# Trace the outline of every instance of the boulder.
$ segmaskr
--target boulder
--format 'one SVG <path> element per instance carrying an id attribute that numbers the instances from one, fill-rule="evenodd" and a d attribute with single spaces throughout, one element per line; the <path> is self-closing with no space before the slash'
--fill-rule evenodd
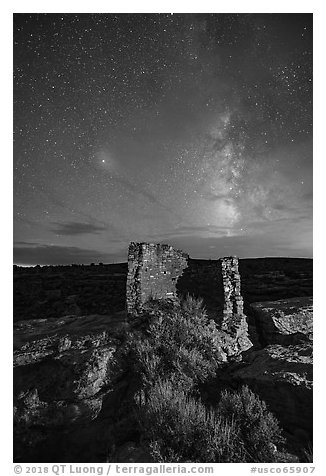
<path id="1" fill-rule="evenodd" d="M 19 321 L 14 326 L 14 416 L 15 460 L 28 455 L 37 454 L 39 445 L 52 437 L 54 433 L 59 431 L 63 434 L 76 428 L 87 425 L 97 417 L 102 408 L 103 398 L 112 391 L 115 381 L 120 377 L 120 370 L 116 363 L 116 355 L 121 345 L 122 332 L 125 325 L 125 315 L 121 313 L 115 317 L 103 316 L 65 317 L 58 319 L 50 319 Z"/>
<path id="2" fill-rule="evenodd" d="M 312 297 L 302 297 L 276 301 L 259 302 L 251 304 L 252 311 L 255 317 L 257 329 L 263 341 L 267 344 L 275 344 L 286 345 L 299 343 L 300 341 L 312 340 L 313 328 L 313 301 Z"/>
<path id="3" fill-rule="evenodd" d="M 277 417 L 284 428 L 306 444 L 312 441 L 313 407 L 313 368 L 312 345 L 311 341 L 295 345 L 285 346 L 277 345 L 270 345 L 260 350 L 252 352 L 245 357 L 245 361 L 232 372 L 231 378 L 242 384 L 246 384 L 267 403 L 268 407 Z"/>
<path id="4" fill-rule="evenodd" d="M 230 326 L 226 331 L 222 330 L 218 331 L 221 348 L 226 355 L 225 361 L 241 360 L 242 356 L 242 353 L 250 349 L 253 345 L 249 337 L 248 330 L 248 325 L 245 314 L 241 314 L 234 317 L 234 321 L 232 327 Z"/>

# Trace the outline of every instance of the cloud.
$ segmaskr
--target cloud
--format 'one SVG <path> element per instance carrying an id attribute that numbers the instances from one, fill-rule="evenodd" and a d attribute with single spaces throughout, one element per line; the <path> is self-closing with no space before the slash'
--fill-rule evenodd
<path id="1" fill-rule="evenodd" d="M 189 234 L 199 232 L 208 232 L 215 233 L 226 232 L 230 230 L 230 227 L 223 226 L 207 225 L 205 226 L 182 226 L 178 227 L 175 231 L 175 234 Z"/>
<path id="2" fill-rule="evenodd" d="M 268 234 L 260 235 L 255 236 L 247 236 L 249 235 L 238 236 L 210 237 L 204 238 L 196 236 L 180 237 L 171 237 L 169 244 L 186 252 L 193 258 L 199 258 L 206 259 L 234 255 L 241 258 L 258 257 L 312 257 L 311 243 L 309 237 L 305 237 L 300 242 L 293 239 L 293 236 L 284 236 L 277 243 L 274 236 L 268 236 Z"/>
<path id="3" fill-rule="evenodd" d="M 13 248 L 14 264 L 25 265 L 34 265 L 38 264 L 43 265 L 60 265 L 79 264 L 95 262 L 105 262 L 105 263 L 121 261 L 126 261 L 127 255 L 127 250 L 119 251 L 116 253 L 103 253 L 96 250 L 82 248 L 71 246 L 63 246 L 43 244 L 27 243 L 23 246 L 17 245 L 18 241 Z"/>
<path id="4" fill-rule="evenodd" d="M 204 238 L 208 235 L 212 235 L 216 237 L 226 236 L 232 233 L 232 228 L 225 226 L 206 225 L 202 226 L 195 226 L 180 226 L 164 233 L 160 233 L 152 234 L 146 238 L 147 240 L 151 240 L 155 242 L 159 242 L 163 240 L 171 240 L 175 238 L 183 238 L 185 243 L 189 236 L 190 238 L 194 237 L 198 238 L 202 237 Z"/>
<path id="5" fill-rule="evenodd" d="M 298 214 L 302 215 L 302 211 L 306 210 L 310 206 L 308 205 L 303 203 L 298 206 L 291 206 L 284 203 L 276 202 L 278 203 L 271 204 L 271 208 L 278 211 L 291 212 L 293 212 L 293 217 L 291 218 L 299 218 L 295 215 Z M 304 219 L 306 216 L 305 214 Z"/>
<path id="6" fill-rule="evenodd" d="M 14 246 L 36 246 L 40 244 L 36 242 L 19 241 L 15 241 L 14 244 Z"/>
<path id="7" fill-rule="evenodd" d="M 272 221 L 263 220 L 249 223 L 243 227 L 246 229 L 240 233 L 236 233 L 211 236 L 203 236 L 202 234 L 194 232 L 187 235 L 177 234 L 169 236 L 169 244 L 182 249 L 192 257 L 197 258 L 213 258 L 216 250 L 216 256 L 219 257 L 230 255 L 236 255 L 243 258 L 248 257 L 278 256 L 297 257 L 312 257 L 312 221 L 310 215 L 302 215 L 291 218 L 282 218 Z"/>
<path id="8" fill-rule="evenodd" d="M 276 203 L 270 206 L 273 208 L 273 209 L 282 211 L 285 210 L 292 210 L 293 208 L 286 205 L 287 204 L 281 203 Z"/>
<path id="9" fill-rule="evenodd" d="M 53 223 L 57 226 L 52 231 L 58 235 L 64 235 L 69 236 L 87 234 L 97 234 L 107 229 L 106 227 L 94 225 L 95 224 L 90 224 L 78 222 L 74 222 L 70 222 L 60 223 Z"/>
<path id="10" fill-rule="evenodd" d="M 35 189 L 40 196 L 44 197 L 47 203 L 53 204 L 55 207 L 59 207 L 68 212 L 74 215 L 79 215 L 80 219 L 84 219 L 90 222 L 95 221 L 105 228 L 106 226 L 111 232 L 113 231 L 117 236 L 121 237 L 121 232 L 116 229 L 114 225 L 110 222 L 97 219 L 93 216 L 84 212 L 83 210 L 78 209 L 78 207 L 71 205 L 72 201 L 69 193 L 67 202 L 62 200 L 57 197 L 57 192 L 51 189 L 49 184 L 46 191 L 36 186 L 35 185 Z M 14 219 L 23 222 L 27 223 L 34 226 L 41 226 L 41 223 L 21 218 L 16 216 Z"/>

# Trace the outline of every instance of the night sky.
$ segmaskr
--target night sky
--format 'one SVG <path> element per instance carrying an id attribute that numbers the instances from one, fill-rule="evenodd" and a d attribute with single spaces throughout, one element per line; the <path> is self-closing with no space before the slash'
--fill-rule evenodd
<path id="1" fill-rule="evenodd" d="M 279 256 L 312 257 L 312 14 L 14 14 L 14 263 L 28 265 L 126 261 L 129 241 L 167 242 L 196 258 L 216 258 L 228 255 L 243 257 Z"/>

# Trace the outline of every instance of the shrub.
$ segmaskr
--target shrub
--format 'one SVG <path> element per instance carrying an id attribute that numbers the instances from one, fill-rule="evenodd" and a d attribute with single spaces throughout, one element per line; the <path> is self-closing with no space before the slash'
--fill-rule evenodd
<path id="1" fill-rule="evenodd" d="M 175 387 L 173 382 L 159 380 L 150 390 L 146 403 L 140 407 L 139 418 L 143 433 L 148 440 L 154 462 L 233 462 L 242 461 L 241 448 L 238 444 L 237 438 L 238 431 L 234 423 L 224 420 L 213 409 L 207 410 L 202 402 L 190 396 L 179 387 Z"/>
<path id="2" fill-rule="evenodd" d="M 267 409 L 265 402 L 260 400 L 247 386 L 243 386 L 240 391 L 236 392 L 224 391 L 219 402 L 217 409 L 220 415 L 227 420 L 235 423 L 239 431 L 239 436 L 242 442 L 245 453 L 245 462 L 275 462 L 277 446 L 276 445 L 284 442 L 277 419 Z"/>
<path id="3" fill-rule="evenodd" d="M 187 389 L 215 374 L 216 370 L 223 359 L 223 355 L 220 349 L 218 331 L 214 321 L 209 321 L 201 302 L 189 297 L 179 307 L 162 303 L 152 302 L 147 314 L 149 324 L 144 332 L 135 332 L 129 335 L 129 341 L 130 361 L 143 386 L 148 388 L 159 379 L 172 378 L 172 375 L 177 375 Z"/>
<path id="4" fill-rule="evenodd" d="M 261 401 L 247 387 L 243 387 L 239 392 L 224 392 L 217 409 L 207 409 L 201 400 L 191 396 L 171 380 L 160 380 L 150 389 L 147 400 L 140 406 L 138 416 L 144 437 L 148 440 L 152 456 L 156 462 L 252 462 L 278 462 L 278 455 L 276 445 L 283 442 L 280 429 L 277 421 L 271 413 L 267 411 L 265 403 Z"/>
<path id="5" fill-rule="evenodd" d="M 202 317 L 206 318 L 207 317 L 202 298 L 196 298 L 188 294 L 187 295 L 183 300 L 182 299 L 180 304 L 182 310 L 185 315 L 191 316 Z"/>
<path id="6" fill-rule="evenodd" d="M 142 318 L 149 323 L 143 330 L 129 334 L 129 357 L 139 392 L 135 396 L 135 400 L 138 405 L 138 418 L 142 435 L 150 446 L 152 456 L 156 462 L 277 462 L 277 445 L 283 442 L 281 431 L 275 418 L 267 409 L 265 404 L 246 386 L 237 392 L 224 391 L 216 409 L 207 409 L 200 399 L 194 397 L 197 384 L 214 375 L 218 367 L 223 361 L 219 333 L 215 323 L 209 320 L 200 300 L 189 297 L 178 306 L 153 301 Z"/>
<path id="7" fill-rule="evenodd" d="M 308 444 L 307 449 L 306 447 L 303 451 L 303 459 L 302 457 L 303 462 L 312 463 L 313 463 L 313 448 L 312 444 Z"/>

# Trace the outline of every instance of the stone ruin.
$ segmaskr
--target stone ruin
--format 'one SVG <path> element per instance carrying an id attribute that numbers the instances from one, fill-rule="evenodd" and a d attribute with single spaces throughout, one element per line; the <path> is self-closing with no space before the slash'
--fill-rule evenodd
<path id="1" fill-rule="evenodd" d="M 160 244 L 136 243 L 132 242 L 129 247 L 128 258 L 128 270 L 126 294 L 127 310 L 128 315 L 135 317 L 143 311 L 146 303 L 152 299 L 179 301 L 176 283 L 187 267 L 190 260 L 188 255 L 179 250 L 175 250 L 171 245 Z M 214 286 L 216 285 L 216 305 L 213 318 L 220 327 L 220 336 L 224 342 L 222 346 L 226 356 L 238 356 L 241 352 L 249 349 L 252 345 L 248 335 L 248 325 L 243 310 L 243 301 L 240 291 L 240 275 L 238 269 L 238 259 L 234 257 L 225 257 L 217 260 L 215 273 Z"/>
<path id="2" fill-rule="evenodd" d="M 127 308 L 127 314 L 136 315 L 142 311 L 144 305 L 151 299 L 168 299 L 176 302 L 178 299 L 176 289 L 176 282 L 188 264 L 188 255 L 179 250 L 172 249 L 172 246 L 161 244 L 136 243 L 132 242 L 129 247 L 128 258 L 128 270 L 126 296 Z"/>
<path id="3" fill-rule="evenodd" d="M 221 288 L 223 300 L 223 313 L 222 324 L 221 326 L 223 330 L 233 333 L 241 322 L 244 315 L 243 308 L 243 300 L 240 289 L 240 276 L 238 268 L 238 258 L 234 257 L 223 257 L 219 261 L 222 285 Z"/>
<path id="4" fill-rule="evenodd" d="M 132 242 L 129 247 L 128 258 L 128 271 L 126 297 L 128 314 L 136 315 L 142 311 L 144 305 L 151 299 L 168 299 L 176 302 L 178 298 L 176 285 L 179 278 L 188 265 L 189 256 L 179 250 L 175 250 L 172 246 L 161 244 L 136 243 Z M 217 283 L 216 295 L 220 304 L 219 313 L 222 308 L 221 329 L 229 330 L 236 321 L 236 316 L 243 316 L 243 299 L 240 292 L 240 276 L 238 268 L 238 259 L 234 257 L 226 257 L 218 260 L 216 269 Z"/>

